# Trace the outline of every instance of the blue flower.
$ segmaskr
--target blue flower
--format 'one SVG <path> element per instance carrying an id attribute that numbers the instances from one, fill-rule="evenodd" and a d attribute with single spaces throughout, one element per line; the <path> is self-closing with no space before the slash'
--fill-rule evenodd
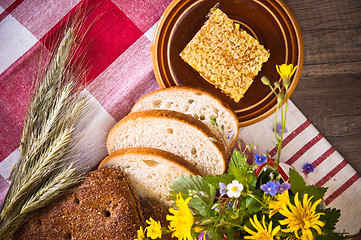
<path id="1" fill-rule="evenodd" d="M 281 137 L 282 133 L 282 124 L 281 123 L 277 123 L 276 125 L 276 132 L 279 137 Z M 284 133 L 287 133 L 287 130 L 286 127 Z M 275 129 L 273 129 L 273 133 L 275 130 Z"/>
<path id="2" fill-rule="evenodd" d="M 222 182 L 219 182 L 220 191 L 220 195 L 222 196 L 226 194 L 227 190 L 226 188 L 226 184 Z"/>
<path id="3" fill-rule="evenodd" d="M 258 166 L 260 166 L 267 161 L 267 156 L 264 155 L 260 155 L 256 153 L 254 154 L 256 159 L 255 162 Z"/>
<path id="4" fill-rule="evenodd" d="M 213 210 L 217 212 L 219 212 L 218 205 L 219 207 L 219 203 L 215 203 L 211 208 Z"/>
<path id="5" fill-rule="evenodd" d="M 201 191 L 200 190 L 199 195 L 205 197 L 203 196 L 207 196 L 207 194 L 205 192 Z"/>
<path id="6" fill-rule="evenodd" d="M 279 181 L 276 181 L 276 188 L 277 192 L 281 194 L 290 189 L 290 183 L 287 183 L 285 182 L 281 184 L 280 185 Z"/>
<path id="7" fill-rule="evenodd" d="M 307 175 L 312 172 L 314 172 L 314 166 L 312 164 L 308 163 L 304 165 L 303 168 L 303 173 L 305 173 Z"/>
<path id="8" fill-rule="evenodd" d="M 217 142 L 217 139 L 213 137 L 209 137 L 210 140 L 214 142 Z"/>
<path id="9" fill-rule="evenodd" d="M 227 140 L 229 140 L 234 136 L 234 132 L 232 131 L 233 132 L 229 133 L 228 137 L 227 135 Z"/>
<path id="10" fill-rule="evenodd" d="M 270 181 L 265 184 L 261 185 L 261 190 L 268 194 L 272 195 L 270 196 L 275 196 L 277 194 L 276 183 L 272 181 Z"/>

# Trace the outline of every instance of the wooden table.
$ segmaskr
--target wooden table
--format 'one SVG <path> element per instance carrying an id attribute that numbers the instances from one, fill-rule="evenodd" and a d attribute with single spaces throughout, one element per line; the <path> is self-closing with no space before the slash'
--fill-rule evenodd
<path id="1" fill-rule="evenodd" d="M 290 0 L 283 0 L 293 12 L 298 22 L 302 32 L 304 44 L 304 63 L 301 78 L 291 98 L 295 104 L 333 146 L 357 171 L 361 174 L 361 0 L 304 0 L 300 1 Z"/>

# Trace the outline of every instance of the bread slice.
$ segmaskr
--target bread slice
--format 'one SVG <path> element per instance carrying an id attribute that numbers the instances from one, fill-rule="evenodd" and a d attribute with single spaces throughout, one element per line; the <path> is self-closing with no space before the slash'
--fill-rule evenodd
<path id="1" fill-rule="evenodd" d="M 170 207 L 172 202 L 169 198 L 169 189 L 170 181 L 176 177 L 182 175 L 194 175 L 199 174 L 195 167 L 187 162 L 183 159 L 168 152 L 162 150 L 150 148 L 126 148 L 113 152 L 100 163 L 99 168 L 110 167 L 120 167 L 128 176 L 137 194 L 142 198 L 147 198 L 159 201 Z"/>
<path id="2" fill-rule="evenodd" d="M 232 147 L 235 143 L 237 139 L 239 131 L 239 121 L 233 110 L 227 105 L 215 96 L 201 89 L 187 86 L 176 86 L 157 90 L 142 97 L 133 107 L 131 111 L 134 112 L 153 109 L 165 109 L 177 111 L 195 117 L 207 125 L 216 136 L 226 141 L 225 148 L 226 153 L 229 153 Z M 218 125 L 218 130 L 211 125 L 211 116 L 215 117 Z M 224 128 L 224 132 L 220 129 L 223 124 Z"/>
<path id="3" fill-rule="evenodd" d="M 81 183 L 66 194 L 52 202 L 46 206 L 31 213 L 27 220 L 17 232 L 13 235 L 12 239 L 16 240 L 21 239 L 27 240 L 32 239 L 105 239 L 124 240 L 135 239 L 137 236 L 137 231 L 141 226 L 145 227 L 145 222 L 141 210 L 140 201 L 124 172 L 119 169 L 111 168 L 105 168 L 89 172 Z"/>
<path id="4" fill-rule="evenodd" d="M 225 156 L 221 146 L 217 145 L 222 141 L 215 142 L 209 139 L 215 137 L 206 125 L 194 118 L 178 112 L 167 110 L 147 110 L 140 112 L 134 112 L 129 114 L 116 124 L 110 131 L 107 140 L 107 148 L 109 153 L 125 148 L 144 147 L 148 147 L 155 148 L 170 152 L 178 156 L 182 157 L 197 168 L 202 175 L 209 175 L 222 174 L 225 170 Z"/>

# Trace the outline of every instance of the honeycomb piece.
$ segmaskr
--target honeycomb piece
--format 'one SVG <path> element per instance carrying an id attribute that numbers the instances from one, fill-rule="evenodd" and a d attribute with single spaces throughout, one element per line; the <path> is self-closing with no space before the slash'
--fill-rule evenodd
<path id="1" fill-rule="evenodd" d="M 252 83 L 254 78 L 261 69 L 263 63 L 267 61 L 270 55 L 268 51 L 255 39 L 245 31 L 239 28 L 239 25 L 233 22 L 227 15 L 217 8 L 212 8 L 209 18 L 202 27 L 187 45 L 180 54 L 181 58 L 197 71 L 207 81 L 212 84 L 238 103 Z"/>

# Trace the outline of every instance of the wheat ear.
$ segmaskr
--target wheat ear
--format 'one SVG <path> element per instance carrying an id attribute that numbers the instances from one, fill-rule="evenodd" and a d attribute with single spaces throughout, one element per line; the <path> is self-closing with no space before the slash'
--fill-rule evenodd
<path id="1" fill-rule="evenodd" d="M 59 196 L 65 193 L 67 189 L 81 179 L 78 170 L 74 168 L 67 155 L 73 147 L 74 129 L 86 106 L 86 99 L 75 90 L 75 78 L 71 71 L 74 67 L 69 60 L 73 57 L 76 31 L 72 27 L 65 31 L 64 36 L 50 62 L 43 79 L 39 80 L 36 91 L 29 105 L 28 113 L 25 119 L 24 128 L 20 145 L 20 161 L 13 169 L 11 183 L 2 207 L 1 214 L 0 239 L 6 239 L 14 233 L 21 225 L 28 214 L 48 204 Z"/>

